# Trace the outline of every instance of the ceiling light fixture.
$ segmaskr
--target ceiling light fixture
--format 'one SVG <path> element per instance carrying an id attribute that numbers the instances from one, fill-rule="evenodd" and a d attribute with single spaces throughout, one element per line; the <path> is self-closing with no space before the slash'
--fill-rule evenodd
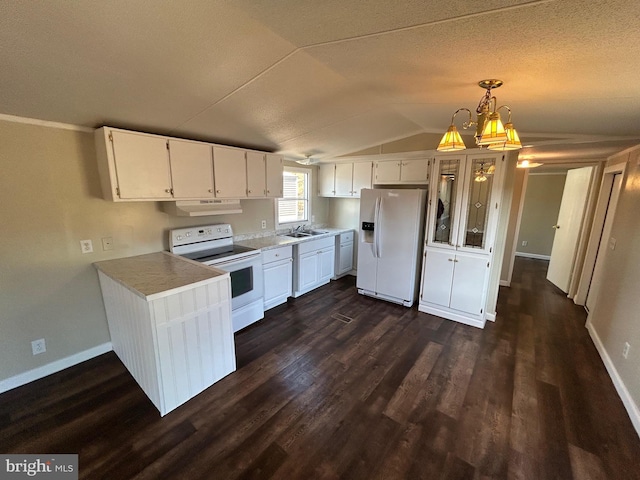
<path id="1" fill-rule="evenodd" d="M 460 108 L 453 114 L 451 124 L 437 147 L 437 151 L 453 151 L 464 150 L 466 147 L 454 123 L 454 119 L 459 112 L 465 110 L 469 115 L 469 119 L 462 125 L 465 130 L 476 124 L 476 144 L 481 147 L 485 146 L 489 149 L 498 151 L 515 150 L 522 148 L 519 137 L 511 121 L 511 110 L 507 105 L 497 106 L 497 98 L 490 92 L 495 88 L 499 87 L 504 83 L 497 79 L 489 79 L 478 82 L 479 86 L 487 91 L 481 99 L 476 109 L 477 119 L 473 120 L 472 112 L 466 108 Z M 498 110 L 506 108 L 508 112 L 508 120 L 506 124 L 502 123 Z"/>
<path id="2" fill-rule="evenodd" d="M 543 165 L 542 163 L 534 162 L 532 162 L 528 159 L 523 159 L 518 161 L 516 167 L 525 169 L 528 168 L 534 168 Z"/>

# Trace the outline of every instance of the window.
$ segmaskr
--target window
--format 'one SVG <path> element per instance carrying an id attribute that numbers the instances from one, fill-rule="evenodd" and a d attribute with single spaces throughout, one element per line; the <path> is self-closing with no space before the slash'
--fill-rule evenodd
<path id="1" fill-rule="evenodd" d="M 291 167 L 285 167 L 283 174 L 283 198 L 277 200 L 277 224 L 280 226 L 289 226 L 295 223 L 303 223 L 308 221 L 310 217 L 310 192 L 311 184 L 310 177 L 311 171 L 307 169 Z"/>

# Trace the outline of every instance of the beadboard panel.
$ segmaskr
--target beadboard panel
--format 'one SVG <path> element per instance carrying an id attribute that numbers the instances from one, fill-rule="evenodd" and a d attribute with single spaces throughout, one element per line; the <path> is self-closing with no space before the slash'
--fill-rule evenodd
<path id="1" fill-rule="evenodd" d="M 136 381 L 158 409 L 161 410 L 160 387 L 157 372 L 157 368 L 150 314 L 147 301 L 134 294 L 124 286 L 102 273 L 98 271 L 113 348 L 115 352 Z"/>

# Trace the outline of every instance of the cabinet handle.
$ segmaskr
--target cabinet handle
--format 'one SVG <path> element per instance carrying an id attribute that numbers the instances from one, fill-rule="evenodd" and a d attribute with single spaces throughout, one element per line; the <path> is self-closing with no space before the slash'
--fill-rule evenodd
<path id="1" fill-rule="evenodd" d="M 447 260 L 451 262 L 454 260 L 451 258 L 450 258 Z"/>
<path id="2" fill-rule="evenodd" d="M 279 254 L 275 254 L 275 257 L 279 257 Z"/>
<path id="3" fill-rule="evenodd" d="M 251 192 L 251 190 L 247 190 L 247 193 L 250 194 Z"/>
<path id="4" fill-rule="evenodd" d="M 208 189 L 208 191 L 209 193 L 213 193 L 213 189 Z"/>
<path id="5" fill-rule="evenodd" d="M 222 192 L 220 190 L 216 190 L 216 194 L 217 192 L 218 194 Z"/>
<path id="6" fill-rule="evenodd" d="M 165 189 L 165 192 L 168 193 L 173 194 L 173 189 Z"/>
<path id="7" fill-rule="evenodd" d="M 454 263 L 458 263 L 458 260 L 456 259 L 453 260 Z"/>

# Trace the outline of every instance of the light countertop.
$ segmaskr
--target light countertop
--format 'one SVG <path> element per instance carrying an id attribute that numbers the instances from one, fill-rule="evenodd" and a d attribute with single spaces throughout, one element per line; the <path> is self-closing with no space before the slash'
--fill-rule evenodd
<path id="1" fill-rule="evenodd" d="M 316 230 L 325 231 L 326 233 L 307 237 L 295 238 L 284 235 L 272 235 L 249 239 L 245 239 L 234 241 L 234 243 L 242 246 L 264 250 L 267 250 L 287 245 L 294 245 L 322 238 L 338 235 L 342 233 L 352 231 L 352 229 L 340 228 L 323 228 L 314 229 Z"/>
<path id="2" fill-rule="evenodd" d="M 109 277 L 118 282 L 142 298 L 149 299 L 165 295 L 187 286 L 229 274 L 209 266 L 177 256 L 168 252 L 158 252 L 142 255 L 103 261 L 94 263 L 95 268 Z"/>

